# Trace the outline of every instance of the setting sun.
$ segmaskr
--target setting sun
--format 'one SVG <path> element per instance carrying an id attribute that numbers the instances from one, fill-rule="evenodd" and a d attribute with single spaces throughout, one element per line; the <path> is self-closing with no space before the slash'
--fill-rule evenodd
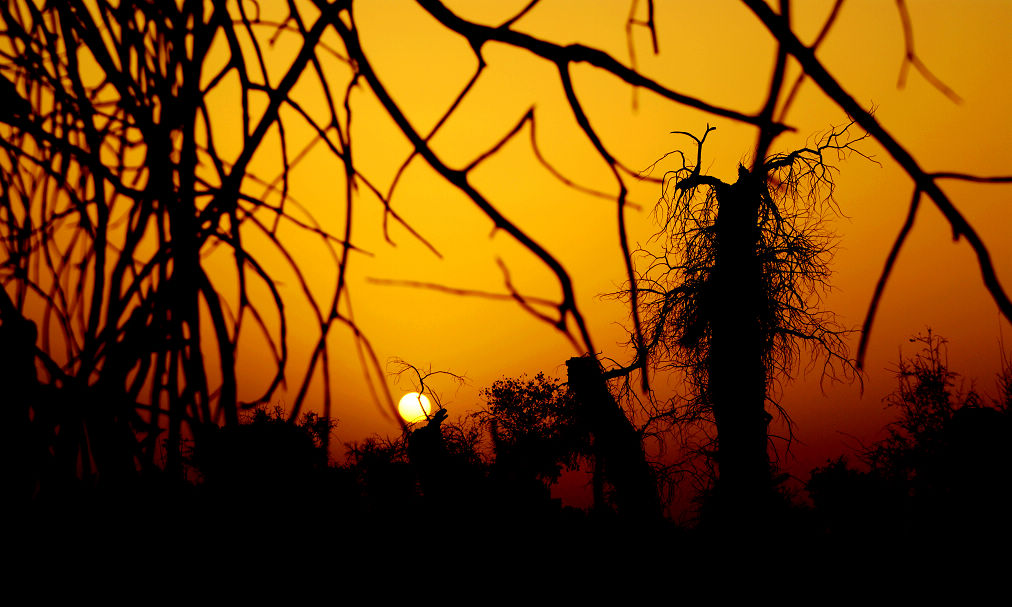
<path id="1" fill-rule="evenodd" d="M 398 412 L 402 419 L 407 423 L 413 423 L 425 420 L 431 411 L 431 404 L 429 399 L 423 394 L 416 392 L 411 392 L 404 395 L 400 400 L 398 404 Z"/>

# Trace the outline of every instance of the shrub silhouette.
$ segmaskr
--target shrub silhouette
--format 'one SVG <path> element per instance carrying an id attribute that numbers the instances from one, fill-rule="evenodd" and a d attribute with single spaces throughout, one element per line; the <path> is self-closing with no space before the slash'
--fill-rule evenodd
<path id="1" fill-rule="evenodd" d="M 248 509 L 259 509 L 304 504 L 327 488 L 329 463 L 326 438 L 337 422 L 310 412 L 302 415 L 296 423 L 290 422 L 284 408 L 262 405 L 243 415 L 240 425 L 220 427 L 212 423 L 199 428 L 187 461 L 199 474 L 198 483 L 209 499 Z"/>
<path id="2" fill-rule="evenodd" d="M 588 438 L 577 411 L 577 406 L 569 389 L 557 380 L 548 378 L 541 372 L 530 378 L 502 378 L 480 392 L 486 406 L 471 416 L 486 428 L 490 437 L 497 467 L 514 467 L 517 474 L 537 479 L 547 485 L 556 481 L 564 468 L 574 468 L 581 457 L 588 455 Z"/>
<path id="3" fill-rule="evenodd" d="M 896 371 L 898 389 L 886 398 L 887 407 L 898 410 L 899 418 L 886 427 L 887 437 L 860 454 L 867 468 L 866 472 L 850 468 L 843 457 L 814 470 L 806 486 L 825 528 L 836 535 L 859 532 L 864 534 L 925 536 L 953 539 L 964 536 L 979 538 L 988 533 L 1008 534 L 1011 528 L 1008 513 L 1012 500 L 1008 479 L 1012 464 L 1012 450 L 1007 446 L 1012 426 L 1008 410 L 1000 406 L 1008 397 L 1003 391 L 991 406 L 976 391 L 958 388 L 958 374 L 949 370 L 944 339 L 929 332 L 909 340 L 922 346 L 920 351 L 910 358 L 901 358 Z M 1003 375 L 999 379 L 999 387 L 1007 385 Z"/>

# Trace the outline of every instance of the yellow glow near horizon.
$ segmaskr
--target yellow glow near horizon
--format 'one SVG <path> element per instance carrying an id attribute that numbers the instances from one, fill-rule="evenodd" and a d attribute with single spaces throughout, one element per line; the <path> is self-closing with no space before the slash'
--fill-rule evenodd
<path id="1" fill-rule="evenodd" d="M 423 394 L 416 392 L 409 392 L 402 397 L 398 404 L 398 412 L 402 419 L 407 423 L 414 423 L 425 420 L 431 412 L 431 404 L 429 399 Z"/>

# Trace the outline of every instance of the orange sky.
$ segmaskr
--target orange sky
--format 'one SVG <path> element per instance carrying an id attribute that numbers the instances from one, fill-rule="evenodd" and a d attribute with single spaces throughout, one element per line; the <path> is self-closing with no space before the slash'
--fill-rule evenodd
<path id="1" fill-rule="evenodd" d="M 498 377 L 543 371 L 562 377 L 565 358 L 577 354 L 563 336 L 514 305 L 369 282 L 369 278 L 431 282 L 468 289 L 504 292 L 496 258 L 506 261 L 515 284 L 523 293 L 556 299 L 560 291 L 549 273 L 504 233 L 489 237 L 491 222 L 417 159 L 407 171 L 394 197 L 394 207 L 444 255 L 439 260 L 399 228 L 391 230 L 396 248 L 381 241 L 379 204 L 366 193 L 359 198 L 354 225 L 354 242 L 375 254 L 352 261 L 351 300 L 358 323 L 383 360 L 393 357 L 466 375 L 470 383 L 462 390 L 437 385 L 454 415 L 477 406 L 477 392 Z M 900 18 L 891 3 L 849 1 L 818 55 L 845 87 L 928 169 L 1007 175 L 1012 122 L 1007 111 L 1006 73 L 1012 62 L 1012 6 L 1003 2 L 910 2 L 917 53 L 964 101 L 957 106 L 913 72 L 902 91 L 895 86 L 904 51 Z M 929 327 L 950 340 L 950 365 L 990 391 L 999 362 L 998 327 L 1012 336 L 984 289 L 968 246 L 952 241 L 940 214 L 929 206 L 923 208 L 885 294 L 872 338 L 863 397 L 856 385 L 826 385 L 822 394 L 816 371 L 789 385 L 782 399 L 799 425 L 798 472 L 855 443 L 847 433 L 869 440 L 886 419 L 880 399 L 894 387 L 888 370 L 908 337 Z M 614 203 L 567 189 L 536 162 L 526 131 L 472 175 L 479 190 L 563 263 L 573 278 L 579 302 L 600 353 L 624 362 L 630 354 L 621 347 L 627 313 L 620 303 L 599 299 L 624 281 Z M 612 176 L 580 133 L 566 105 L 554 66 L 523 51 L 492 45 L 484 52 L 489 68 L 432 144 L 450 166 L 463 166 L 502 137 L 531 106 L 535 108 L 538 147 L 558 170 L 578 184 L 614 193 Z M 646 31 L 635 32 L 640 70 L 675 90 L 750 113 L 763 102 L 773 58 L 772 40 L 753 16 L 735 2 L 685 4 L 656 3 L 661 55 L 651 57 Z M 474 71 L 475 62 L 468 46 L 408 2 L 357 3 L 354 16 L 368 57 L 417 130 L 428 131 Z M 670 130 L 702 131 L 708 121 L 719 128 L 707 142 L 704 167 L 726 181 L 754 145 L 755 130 L 641 93 L 634 111 L 630 87 L 591 67 L 574 68 L 577 91 L 606 147 L 628 167 L 645 168 L 666 152 L 687 144 Z M 833 223 L 841 238 L 828 305 L 849 327 L 859 327 L 884 260 L 907 209 L 912 183 L 874 142 L 860 148 L 883 166 L 854 157 L 840 163 L 836 197 L 847 218 Z M 545 2 L 516 24 L 517 29 L 561 43 L 578 42 L 597 47 L 628 63 L 625 34 L 626 2 Z M 383 189 L 410 148 L 365 87 L 353 96 L 357 163 Z M 1004 285 L 1011 285 L 1008 186 L 947 184 L 942 185 L 989 245 Z M 334 359 L 339 440 L 398 430 L 370 401 L 352 348 Z M 808 82 L 787 119 L 797 132 L 776 141 L 775 149 L 788 150 L 847 117 Z M 295 170 L 301 198 L 341 226 L 342 215 L 326 208 L 339 186 L 338 166 L 321 160 Z M 649 213 L 659 193 L 654 185 L 632 185 L 632 198 L 642 209 L 629 211 L 630 241 L 644 243 L 656 228 Z M 795 26 L 804 41 L 813 40 L 832 2 L 796 2 Z M 451 3 L 468 18 L 495 23 L 515 7 L 486 11 L 487 3 Z M 333 264 L 320 263 L 319 280 L 332 280 Z M 338 329 L 334 343 L 352 342 Z M 398 395 L 411 386 L 390 385 Z M 665 377 L 654 382 L 664 391 Z"/>
<path id="2" fill-rule="evenodd" d="M 490 237 L 491 221 L 417 159 L 402 178 L 393 200 L 396 210 L 443 253 L 440 260 L 400 228 L 390 230 L 396 247 L 382 241 L 380 204 L 366 192 L 356 202 L 353 241 L 375 255 L 352 260 L 350 292 L 356 320 L 383 362 L 391 357 L 468 376 L 469 386 L 436 385 L 454 415 L 477 406 L 477 392 L 498 377 L 545 371 L 561 377 L 565 358 L 577 354 L 562 335 L 512 304 L 374 283 L 368 279 L 413 280 L 503 293 L 497 257 L 507 262 L 514 283 L 523 293 L 556 299 L 560 291 L 549 273 L 504 233 Z M 1011 122 L 1003 88 L 1012 57 L 1008 36 L 1012 7 L 1002 2 L 910 2 L 918 55 L 965 100 L 957 106 L 912 72 L 902 91 L 896 85 L 904 48 L 897 9 L 887 2 L 848 2 L 818 55 L 843 84 L 927 169 L 1008 174 Z M 869 439 L 884 421 L 881 399 L 894 385 L 888 372 L 906 338 L 928 326 L 950 340 L 950 365 L 990 389 L 999 358 L 998 329 L 1009 330 L 984 290 L 967 245 L 953 242 L 938 211 L 925 207 L 885 294 L 872 338 L 863 397 L 856 386 L 827 385 L 823 395 L 815 372 L 787 387 L 783 401 L 798 423 L 800 471 L 853 443 L 846 433 Z M 606 356 L 627 361 L 629 353 L 621 347 L 627 313 L 620 303 L 599 299 L 624 281 L 614 203 L 572 191 L 536 163 L 526 131 L 473 174 L 473 182 L 503 213 L 556 256 L 570 272 L 597 348 Z M 572 181 L 610 193 L 616 189 L 609 172 L 577 129 L 552 65 L 523 51 L 492 45 L 484 51 L 489 68 L 432 144 L 447 164 L 460 168 L 500 139 L 532 105 L 535 109 L 538 145 L 552 164 Z M 651 56 L 646 31 L 634 34 L 640 70 L 675 90 L 747 112 L 755 112 L 763 101 L 773 57 L 772 39 L 746 10 L 733 2 L 700 3 L 693 7 L 657 2 L 660 56 Z M 355 18 L 368 58 L 415 128 L 427 133 L 473 72 L 476 63 L 468 46 L 409 2 L 356 3 Z M 678 106 L 645 92 L 633 110 L 631 88 L 591 67 L 574 68 L 576 87 L 592 123 L 611 152 L 628 166 L 639 169 L 686 142 L 670 130 L 702 131 L 707 121 L 719 127 L 706 146 L 704 164 L 711 174 L 727 180 L 754 144 L 755 129 Z M 850 327 L 859 326 L 891 242 L 905 215 L 912 183 L 875 143 L 860 148 L 883 163 L 881 167 L 854 156 L 839 164 L 836 198 L 849 218 L 833 223 L 841 238 L 828 306 Z M 561 43 L 577 42 L 598 47 L 628 63 L 624 25 L 628 5 L 617 2 L 544 2 L 516 25 L 517 29 Z M 355 154 L 361 170 L 383 190 L 411 148 L 364 86 L 353 95 Z M 334 331 L 338 439 L 345 441 L 398 430 L 370 401 L 348 331 Z M 1004 284 L 1012 284 L 1007 233 L 1012 214 L 1003 204 L 1008 187 L 945 183 L 945 188 L 990 246 Z M 295 195 L 334 230 L 343 229 L 340 167 L 322 151 L 294 171 Z M 787 119 L 797 133 L 777 140 L 776 149 L 788 150 L 846 117 L 809 82 Z M 655 185 L 632 185 L 632 198 L 642 209 L 629 211 L 630 241 L 644 243 L 655 229 L 650 212 L 658 193 Z M 807 42 L 813 39 L 831 3 L 796 3 L 795 28 Z M 513 9 L 484 10 L 488 3 L 453 3 L 468 18 L 496 23 Z M 301 259 L 311 259 L 321 284 L 331 284 L 336 267 L 305 246 Z M 396 396 L 412 387 L 389 380 Z"/>
<path id="3" fill-rule="evenodd" d="M 507 265 L 515 288 L 528 295 L 558 300 L 560 290 L 551 273 L 505 233 L 491 234 L 492 223 L 474 204 L 417 158 L 404 173 L 393 197 L 393 208 L 443 255 L 437 257 L 399 225 L 390 224 L 391 244 L 384 240 L 381 203 L 363 187 L 353 202 L 352 242 L 372 255 L 354 255 L 349 266 L 349 307 L 382 363 L 394 358 L 467 376 L 465 388 L 435 384 L 453 417 L 479 406 L 478 391 L 499 377 L 542 372 L 564 378 L 564 360 L 579 353 L 563 335 L 510 302 L 461 297 L 380 282 L 408 280 L 505 293 L 499 258 Z M 838 80 L 928 170 L 994 175 L 1012 173 L 1012 123 L 1008 102 L 1008 73 L 1012 63 L 1012 4 L 1002 1 L 908 1 L 919 57 L 964 100 L 956 105 L 911 70 L 904 89 L 896 88 L 903 55 L 903 33 L 897 8 L 890 2 L 848 0 L 818 56 Z M 881 400 L 895 385 L 888 371 L 908 337 L 928 327 L 949 339 L 949 365 L 990 392 L 999 363 L 998 332 L 1012 333 L 986 292 L 968 245 L 954 242 L 939 212 L 925 203 L 885 293 L 870 344 L 863 396 L 857 385 L 820 385 L 817 371 L 801 376 L 784 391 L 783 402 L 798 424 L 797 461 L 788 468 L 801 476 L 827 456 L 871 438 L 887 419 Z M 626 363 L 626 307 L 601 297 L 625 281 L 614 202 L 581 193 L 558 181 L 537 162 L 527 129 L 471 174 L 471 183 L 507 217 L 555 256 L 571 274 L 578 302 L 600 355 Z M 617 189 L 609 170 L 580 131 L 568 107 L 555 66 L 526 52 L 491 43 L 483 49 L 488 68 L 431 144 L 444 162 L 459 169 L 496 143 L 533 107 L 538 148 L 558 171 L 582 186 L 612 194 Z M 746 8 L 730 0 L 692 3 L 655 1 L 660 54 L 653 57 L 645 28 L 633 30 L 639 70 L 671 89 L 749 114 L 763 104 L 774 57 L 773 39 Z M 354 19 L 368 59 L 415 128 L 427 134 L 472 75 L 477 65 L 470 47 L 407 0 L 354 3 Z M 573 68 L 574 84 L 591 122 L 607 148 L 626 166 L 641 170 L 688 140 L 669 131 L 702 133 L 707 123 L 717 125 L 704 150 L 704 169 L 727 181 L 755 146 L 755 129 L 640 92 L 634 109 L 632 88 L 600 70 L 581 64 Z M 835 197 L 846 216 L 832 223 L 841 238 L 827 308 L 836 312 L 847 327 L 859 327 L 891 243 L 905 216 L 912 182 L 875 142 L 862 142 L 860 149 L 882 165 L 854 156 L 840 162 Z M 563 45 L 576 42 L 601 49 L 629 65 L 625 27 L 629 2 L 544 0 L 513 28 Z M 371 399 L 350 331 L 336 326 L 329 337 L 338 444 L 400 429 Z M 358 169 L 384 192 L 412 148 L 363 82 L 351 96 L 354 153 Z M 324 229 L 340 236 L 346 226 L 343 167 L 323 146 L 317 144 L 291 173 L 291 194 Z M 1009 186 L 941 183 L 988 245 L 1003 286 L 1012 286 Z M 291 357 L 289 389 L 296 390 L 315 339 L 308 307 L 279 256 L 262 246 L 259 252 L 288 302 Z M 809 81 L 785 120 L 797 130 L 776 140 L 773 151 L 790 150 L 833 125 L 846 123 L 846 116 Z M 324 308 L 333 292 L 338 267 L 318 238 L 290 228 L 280 238 L 309 279 L 312 295 Z M 215 142 L 225 158 L 237 153 L 241 130 L 234 78 L 228 78 L 209 96 Z M 270 371 L 263 340 L 252 331 L 240 341 L 241 398 L 259 394 Z M 630 244 L 645 243 L 657 228 L 650 211 L 659 194 L 657 185 L 625 180 L 637 208 L 627 210 Z M 465 18 L 496 25 L 527 3 L 474 1 L 446 3 Z M 806 43 L 813 41 L 833 2 L 794 2 L 794 29 Z M 277 84 L 299 49 L 295 35 L 283 34 L 265 51 L 271 83 Z M 250 166 L 251 173 L 269 182 L 278 174 L 278 137 L 272 133 Z M 319 82 L 306 76 L 292 95 L 314 118 L 325 116 Z M 291 155 L 315 136 L 292 110 L 283 109 Z M 216 283 L 227 299 L 236 295 L 226 257 L 208 252 L 205 268 L 222 267 Z M 338 60 L 321 56 L 323 67 L 334 82 L 345 82 L 348 69 Z M 383 376 L 395 398 L 415 387 Z M 213 48 L 205 72 L 209 79 L 224 56 Z M 316 381 L 306 403 L 321 407 L 322 382 Z M 662 375 L 653 381 L 661 394 L 677 388 Z M 341 41 L 331 30 L 322 40 L 340 51 Z M 264 187 L 250 179 L 243 191 L 260 194 Z"/>

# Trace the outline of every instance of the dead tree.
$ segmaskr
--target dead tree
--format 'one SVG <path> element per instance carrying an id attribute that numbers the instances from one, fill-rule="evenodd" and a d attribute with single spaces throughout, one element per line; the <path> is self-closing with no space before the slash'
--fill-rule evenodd
<path id="1" fill-rule="evenodd" d="M 777 402 L 776 385 L 789 380 L 801 349 L 806 345 L 824 360 L 824 372 L 834 378 L 855 371 L 847 355 L 843 331 L 831 312 L 819 309 L 819 298 L 828 283 L 834 237 L 825 225 L 826 214 L 834 212 L 832 161 L 851 151 L 863 137 L 851 137 L 850 125 L 829 131 L 816 145 L 765 158 L 749 169 L 739 164 L 737 179 L 731 184 L 701 172 L 704 142 L 715 127 L 708 127 L 702 137 L 682 132 L 696 143 L 694 162 L 678 151 L 682 166 L 666 173 L 663 193 L 656 210 L 662 228 L 656 237 L 663 244 L 661 253 L 643 252 L 647 260 L 637 284 L 647 340 L 643 352 L 644 360 L 608 373 L 614 377 L 646 362 L 652 369 L 681 369 L 690 388 L 686 402 L 669 410 L 668 420 L 712 423 L 716 430 L 714 443 L 703 448 L 712 455 L 718 475 L 715 489 L 718 511 L 735 522 L 762 511 L 764 502 L 772 497 L 769 423 L 777 411 L 790 419 Z"/>

